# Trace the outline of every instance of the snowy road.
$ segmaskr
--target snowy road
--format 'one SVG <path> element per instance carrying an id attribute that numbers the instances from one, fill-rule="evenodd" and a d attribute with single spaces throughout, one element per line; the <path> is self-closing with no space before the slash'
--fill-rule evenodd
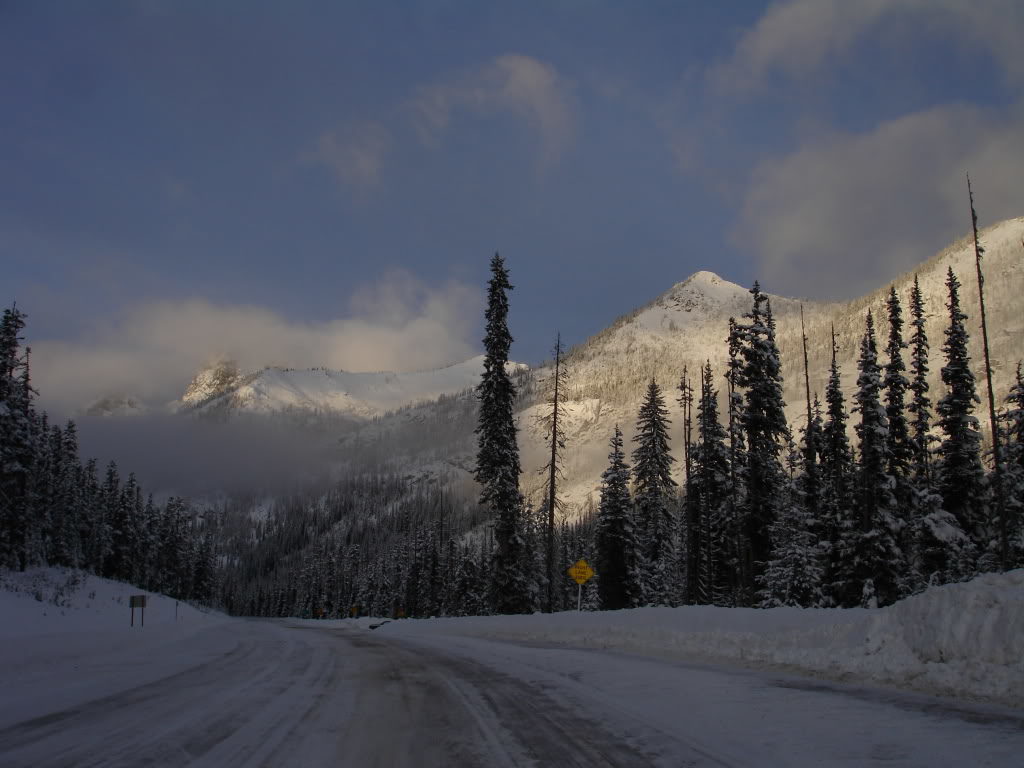
<path id="1" fill-rule="evenodd" d="M 99 649 L 70 666 L 59 661 L 34 668 L 28 656 L 19 689 L 35 692 L 0 706 L 0 766 L 340 766 L 619 766 L 1020 766 L 1024 747 L 1024 712 L 867 688 L 844 686 L 769 672 L 720 668 L 596 651 L 507 644 L 462 637 L 422 636 L 387 625 L 374 632 L 341 623 L 225 621 L 147 651 L 151 678 L 141 682 L 115 675 L 115 659 L 131 657 L 124 649 L 110 649 L 107 662 Z"/>

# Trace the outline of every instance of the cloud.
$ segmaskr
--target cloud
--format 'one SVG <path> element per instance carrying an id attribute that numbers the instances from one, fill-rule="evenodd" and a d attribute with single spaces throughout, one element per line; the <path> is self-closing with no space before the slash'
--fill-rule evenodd
<path id="1" fill-rule="evenodd" d="M 163 404 L 179 397 L 196 371 L 216 358 L 234 358 L 244 370 L 254 370 L 267 365 L 298 367 L 322 366 L 359 371 L 404 371 L 431 368 L 472 357 L 477 346 L 470 340 L 483 303 L 479 290 L 454 280 L 435 288 L 402 271 L 390 273 L 377 283 L 357 290 L 351 300 L 349 316 L 320 324 L 294 322 L 264 307 L 215 305 L 207 300 L 161 301 L 133 306 L 103 326 L 85 329 L 88 336 L 78 342 L 33 339 L 33 375 L 43 406 L 61 415 L 76 411 L 107 395 L 126 394 L 154 404 Z"/>
<path id="2" fill-rule="evenodd" d="M 410 105 L 420 137 L 427 143 L 435 143 L 449 127 L 455 114 L 462 111 L 484 114 L 507 112 L 526 122 L 538 135 L 541 147 L 540 165 L 544 168 L 557 161 L 573 137 L 574 125 L 570 86 L 553 67 L 529 56 L 508 54 L 497 58 L 478 69 L 463 75 L 452 81 L 419 88 Z"/>
<path id="3" fill-rule="evenodd" d="M 793 153 L 761 163 L 752 174 L 733 241 L 739 248 L 752 250 L 758 259 L 761 277 L 773 291 L 819 298 L 844 298 L 858 295 L 909 269 L 970 229 L 964 172 L 971 172 L 982 220 L 990 222 L 1024 213 L 1024 116 L 1019 111 L 1009 116 L 969 106 L 955 104 L 913 114 L 881 124 L 865 134 L 834 133 L 821 136 Z"/>
<path id="4" fill-rule="evenodd" d="M 731 56 L 708 70 L 707 81 L 721 95 L 741 96 L 757 89 L 775 75 L 798 81 L 813 77 L 827 64 L 845 54 L 856 42 L 882 25 L 906 22 L 907 35 L 942 35 L 952 41 L 989 50 L 1004 71 L 1007 80 L 1014 83 L 1024 82 L 1024 51 L 1019 34 L 1024 17 L 1024 6 L 1017 0 L 990 0 L 984 3 L 969 3 L 958 0 L 788 0 L 773 5 L 750 30 L 741 36 Z"/>
<path id="5" fill-rule="evenodd" d="M 317 139 L 315 148 L 303 154 L 301 158 L 303 162 L 323 166 L 331 170 L 340 183 L 360 187 L 379 183 L 381 169 L 392 144 L 389 130 L 379 123 L 370 122 L 348 125 L 334 131 L 325 132 Z"/>

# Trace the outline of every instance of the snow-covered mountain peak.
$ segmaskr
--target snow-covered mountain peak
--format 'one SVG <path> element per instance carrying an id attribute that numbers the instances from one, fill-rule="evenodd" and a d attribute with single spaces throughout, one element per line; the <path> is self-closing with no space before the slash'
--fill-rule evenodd
<path id="1" fill-rule="evenodd" d="M 186 407 L 197 408 L 241 384 L 242 375 L 236 362 L 232 360 L 220 360 L 213 363 L 197 372 L 181 399 L 181 404 Z"/>
<path id="2" fill-rule="evenodd" d="M 711 271 L 698 271 L 682 282 L 677 284 L 653 304 L 685 313 L 700 312 L 704 314 L 716 313 L 724 306 L 740 305 L 740 302 L 746 302 L 749 297 L 748 291 L 740 286 L 724 279 Z"/>
<path id="3" fill-rule="evenodd" d="M 438 369 L 405 373 L 387 372 L 353 372 L 323 368 L 301 369 L 270 367 L 243 375 L 232 362 L 221 362 L 198 373 L 180 401 L 180 407 L 202 412 L 270 414 L 289 411 L 327 412 L 360 420 L 366 420 L 406 406 L 461 392 L 478 384 L 483 366 L 483 355 Z M 524 366 L 512 364 L 513 369 Z"/>

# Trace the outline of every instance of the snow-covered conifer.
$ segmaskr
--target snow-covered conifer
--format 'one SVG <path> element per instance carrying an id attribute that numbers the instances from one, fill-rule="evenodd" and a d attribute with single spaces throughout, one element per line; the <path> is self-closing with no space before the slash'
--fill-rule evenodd
<path id="1" fill-rule="evenodd" d="M 785 415 L 782 388 L 781 360 L 775 338 L 774 324 L 767 298 L 756 281 L 751 291 L 753 299 L 751 312 L 745 315 L 749 322 L 737 325 L 742 343 L 740 351 L 742 362 L 736 384 L 744 393 L 744 404 L 741 416 L 746 442 L 746 502 L 743 511 L 743 526 L 749 546 L 753 579 L 747 586 L 753 596 L 758 576 L 766 566 L 771 554 L 770 526 L 775 520 L 780 504 L 784 473 L 779 458 L 782 447 L 789 439 L 790 434 Z"/>
<path id="2" fill-rule="evenodd" d="M 847 605 L 855 605 L 869 595 L 869 599 L 883 605 L 895 602 L 899 593 L 904 558 L 896 543 L 897 534 L 894 508 L 893 481 L 887 470 L 891 463 L 888 453 L 888 425 L 885 410 L 880 401 L 881 378 L 873 316 L 869 310 L 859 357 L 856 402 L 855 411 L 861 415 L 855 428 L 859 441 L 855 525 L 844 531 L 845 541 L 840 545 L 845 553 L 840 569 L 844 581 L 843 602 Z"/>
<path id="3" fill-rule="evenodd" d="M 716 603 L 727 601 L 731 585 L 726 575 L 727 539 L 725 533 L 729 491 L 729 453 L 726 433 L 718 419 L 718 400 L 709 360 L 702 369 L 700 397 L 697 408 L 697 441 L 692 450 L 693 472 L 687 508 L 692 517 L 689 527 L 694 540 L 687 542 L 688 571 L 694 583 L 688 585 L 690 592 L 688 598 L 691 602 Z"/>
<path id="4" fill-rule="evenodd" d="M 492 569 L 492 600 L 495 613 L 526 613 L 532 609 L 529 582 L 524 568 L 526 555 L 522 529 L 523 500 L 519 488 L 520 464 L 513 410 L 516 390 L 505 368 L 512 339 L 507 324 L 509 306 L 507 293 L 512 289 L 502 257 L 496 253 L 492 260 L 487 300 L 484 369 L 481 381 L 476 390 L 479 403 L 477 434 L 479 442 L 474 476 L 481 487 L 480 503 L 492 511 L 496 549 Z"/>
<path id="5" fill-rule="evenodd" d="M 633 438 L 636 445 L 632 455 L 639 538 L 643 559 L 644 590 L 643 599 L 646 604 L 667 605 L 673 603 L 678 579 L 676 540 L 678 535 L 674 506 L 673 489 L 676 484 L 671 475 L 671 465 L 674 460 L 669 449 L 668 426 L 670 422 L 661 389 L 652 378 L 638 415 L 636 433 Z"/>
<path id="6" fill-rule="evenodd" d="M 787 476 L 784 481 L 780 513 L 770 527 L 772 542 L 771 556 L 763 573 L 759 578 L 760 592 L 760 604 L 764 607 L 790 606 L 817 607 L 824 603 L 823 588 L 824 571 L 811 517 L 798 480 L 795 476 Z M 786 461 L 794 475 L 806 458 L 806 452 L 800 452 L 792 444 Z"/>
<path id="7" fill-rule="evenodd" d="M 959 296 L 960 282 L 949 267 L 946 283 L 949 293 L 949 326 L 945 332 L 946 340 L 943 347 L 946 362 L 941 371 L 941 377 L 948 391 L 936 406 L 940 426 L 945 436 L 938 449 L 940 460 L 940 489 L 945 509 L 954 515 L 965 532 L 973 538 L 982 536 L 985 478 L 980 456 L 981 441 L 978 420 L 974 415 L 975 404 L 980 403 L 967 349 L 968 337 L 964 321 L 968 318 L 961 310 Z"/>
<path id="8" fill-rule="evenodd" d="M 838 604 L 845 589 L 840 571 L 844 555 L 842 544 L 846 533 L 854 528 L 853 505 L 853 458 L 847 433 L 847 413 L 841 385 L 841 372 L 837 357 L 837 347 L 833 330 L 832 339 L 832 357 L 829 379 L 826 388 L 826 419 L 822 432 L 820 455 L 822 479 L 821 525 L 822 537 L 820 543 L 826 565 L 826 596 Z"/>
<path id="9" fill-rule="evenodd" d="M 622 434 L 617 424 L 610 442 L 609 465 L 602 475 L 601 497 L 596 524 L 596 567 L 600 608 L 606 610 L 637 607 L 641 600 L 638 542 L 634 526 L 632 504 L 629 492 L 630 471 L 624 457 Z"/>

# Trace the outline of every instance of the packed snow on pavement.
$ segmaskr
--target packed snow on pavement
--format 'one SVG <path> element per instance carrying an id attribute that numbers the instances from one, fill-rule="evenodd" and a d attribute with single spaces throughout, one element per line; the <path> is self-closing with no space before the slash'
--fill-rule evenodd
<path id="1" fill-rule="evenodd" d="M 546 615 L 389 621 L 369 618 L 343 621 L 233 619 L 149 594 L 145 620 L 130 627 L 129 595 L 142 592 L 132 587 L 56 568 L 20 574 L 3 573 L 0 673 L 4 682 L 0 716 L 0 762 L 6 766 L 51 765 L 430 765 L 744 766 L 898 765 L 906 766 L 968 765 L 1017 766 L 1024 751 L 1024 666 L 1020 651 L 1024 630 L 1024 571 L 980 577 L 967 584 L 947 585 L 881 610 L 730 609 L 703 607 Z"/>

